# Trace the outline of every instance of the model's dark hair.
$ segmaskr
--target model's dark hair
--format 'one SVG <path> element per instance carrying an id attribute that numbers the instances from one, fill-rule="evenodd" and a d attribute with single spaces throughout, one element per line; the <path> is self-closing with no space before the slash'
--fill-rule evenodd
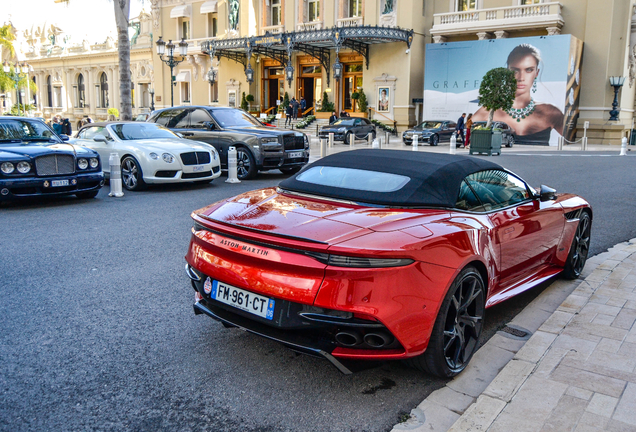
<path id="1" fill-rule="evenodd" d="M 539 50 L 535 47 L 529 44 L 524 43 L 517 46 L 511 51 L 508 57 L 506 62 L 507 66 L 516 61 L 529 55 L 533 56 L 537 63 L 537 68 L 541 62 L 541 56 Z"/>

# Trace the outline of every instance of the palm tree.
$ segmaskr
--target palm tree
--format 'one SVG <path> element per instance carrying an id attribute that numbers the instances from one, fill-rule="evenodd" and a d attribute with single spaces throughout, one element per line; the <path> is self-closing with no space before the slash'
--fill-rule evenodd
<path id="1" fill-rule="evenodd" d="M 130 0 L 113 0 L 115 10 L 115 14 L 118 36 L 119 72 L 121 108 L 120 115 L 120 120 L 132 120 L 132 102 L 131 87 L 130 64 L 130 44 L 128 32 L 129 24 Z"/>
<path id="2" fill-rule="evenodd" d="M 13 33 L 12 24 L 8 24 L 0 27 L 0 45 L 3 49 L 8 51 L 9 55 L 8 57 L 12 59 L 15 55 L 15 50 L 13 44 L 14 39 L 15 41 L 15 36 Z"/>

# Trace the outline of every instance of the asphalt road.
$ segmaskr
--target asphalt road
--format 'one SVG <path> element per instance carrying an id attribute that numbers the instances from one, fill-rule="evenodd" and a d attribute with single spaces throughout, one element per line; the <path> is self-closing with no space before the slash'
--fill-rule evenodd
<path id="1" fill-rule="evenodd" d="M 0 254 L 0 431 L 116 430 L 149 431 L 387 431 L 427 395 L 444 383 L 398 363 L 382 363 L 345 377 L 327 362 L 296 354 L 276 344 L 234 329 L 226 329 L 207 317 L 192 314 L 194 295 L 183 269 L 191 225 L 190 212 L 222 198 L 279 182 L 282 174 L 262 174 L 258 180 L 234 185 L 224 184 L 224 176 L 207 186 L 180 186 L 156 187 L 118 199 L 109 198 L 104 188 L 95 200 L 81 201 L 71 198 L 52 201 L 1 205 Z M 507 154 L 493 159 L 524 177 L 533 185 L 546 184 L 559 190 L 579 193 L 594 205 L 592 254 L 599 253 L 616 243 L 636 237 L 636 207 L 634 203 L 635 157 L 604 157 L 597 152 L 592 156 L 530 156 Z M 536 290 L 488 310 L 486 335 L 490 335 L 507 322 L 537 294 Z"/>

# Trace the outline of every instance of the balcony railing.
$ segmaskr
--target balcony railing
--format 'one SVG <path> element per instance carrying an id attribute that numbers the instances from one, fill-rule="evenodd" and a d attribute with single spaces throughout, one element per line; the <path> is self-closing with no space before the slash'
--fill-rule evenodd
<path id="1" fill-rule="evenodd" d="M 312 21 L 314 22 L 298 23 L 297 23 L 296 27 L 296 31 L 313 30 L 320 30 L 322 29 L 324 25 L 323 21 Z"/>
<path id="2" fill-rule="evenodd" d="M 349 17 L 351 18 L 346 18 L 338 19 L 337 22 L 337 27 L 351 27 L 362 26 L 363 24 L 363 17 Z"/>
<path id="3" fill-rule="evenodd" d="M 434 24 L 431 30 L 432 35 L 444 36 L 483 32 L 510 31 L 546 28 L 551 35 L 558 31 L 565 24 L 561 13 L 563 6 L 558 2 L 545 3 L 477 10 L 438 14 L 434 14 Z"/>
<path id="4" fill-rule="evenodd" d="M 275 26 L 266 26 L 261 28 L 261 32 L 263 36 L 265 34 L 268 32 L 271 34 L 280 34 L 284 32 L 284 25 L 277 25 Z"/>
<path id="5" fill-rule="evenodd" d="M 188 52 L 197 53 L 201 53 L 201 44 L 206 41 L 213 39 L 216 39 L 216 37 L 205 37 L 207 38 L 187 39 L 186 41 L 188 44 Z"/>

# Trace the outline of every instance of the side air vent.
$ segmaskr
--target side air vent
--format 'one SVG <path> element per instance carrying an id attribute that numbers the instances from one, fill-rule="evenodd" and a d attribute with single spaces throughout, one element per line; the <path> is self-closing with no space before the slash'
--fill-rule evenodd
<path id="1" fill-rule="evenodd" d="M 578 219 L 580 215 L 581 209 L 579 209 L 565 213 L 565 217 L 567 220 L 571 220 Z"/>

